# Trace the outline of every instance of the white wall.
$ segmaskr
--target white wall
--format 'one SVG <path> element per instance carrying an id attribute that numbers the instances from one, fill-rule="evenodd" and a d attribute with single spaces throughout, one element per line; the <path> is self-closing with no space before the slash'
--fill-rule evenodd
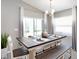
<path id="1" fill-rule="evenodd" d="M 17 46 L 19 46 L 17 41 L 16 38 L 17 37 L 19 36 L 19 22 L 20 18 L 19 16 L 20 12 L 19 14 L 20 10 L 19 12 L 19 7 L 23 5 L 24 6 L 27 8 L 31 8 L 31 10 L 35 10 L 36 11 L 37 10 L 38 12 L 38 10 L 28 5 L 23 2 L 21 1 L 23 0 L 1 0 L 1 31 L 2 33 L 6 32 L 13 37 L 12 38 L 12 39 L 14 43 L 14 49 L 17 48 L 19 47 Z"/>
<path id="2" fill-rule="evenodd" d="M 19 6 L 21 2 L 21 0 L 2 0 L 1 3 L 1 31 L 2 33 L 7 32 L 10 36 L 11 34 L 13 42 L 15 42 L 14 47 L 15 48 L 17 48 L 18 47 L 16 37 L 18 36 L 18 32 L 16 31 L 18 31 L 19 23 Z"/>

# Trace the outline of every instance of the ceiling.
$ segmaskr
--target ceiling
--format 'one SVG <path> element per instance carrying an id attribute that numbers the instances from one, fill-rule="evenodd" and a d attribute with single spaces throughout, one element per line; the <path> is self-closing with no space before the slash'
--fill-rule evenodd
<path id="1" fill-rule="evenodd" d="M 73 0 L 52 0 L 52 9 L 55 9 L 55 11 L 63 11 L 61 10 L 72 8 L 73 2 Z M 49 10 L 50 5 L 50 1 L 48 0 L 22 0 L 25 2 L 29 4 L 29 5 L 33 5 L 32 6 L 37 8 L 41 10 L 41 11 L 45 11 Z M 76 3 L 75 4 L 76 6 Z"/>

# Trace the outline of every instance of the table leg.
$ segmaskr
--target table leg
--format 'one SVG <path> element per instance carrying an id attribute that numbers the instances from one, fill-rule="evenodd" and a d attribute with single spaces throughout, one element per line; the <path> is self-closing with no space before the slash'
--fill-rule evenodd
<path id="1" fill-rule="evenodd" d="M 35 58 L 36 54 L 36 50 L 35 49 L 31 49 L 30 51 L 29 49 L 29 59 L 37 59 Z"/>

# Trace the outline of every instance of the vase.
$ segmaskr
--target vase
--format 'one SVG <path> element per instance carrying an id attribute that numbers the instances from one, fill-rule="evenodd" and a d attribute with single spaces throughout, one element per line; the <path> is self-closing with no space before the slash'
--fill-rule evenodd
<path id="1" fill-rule="evenodd" d="M 7 51 L 8 49 L 7 48 L 3 48 L 2 50 L 1 48 L 1 59 L 7 59 Z"/>

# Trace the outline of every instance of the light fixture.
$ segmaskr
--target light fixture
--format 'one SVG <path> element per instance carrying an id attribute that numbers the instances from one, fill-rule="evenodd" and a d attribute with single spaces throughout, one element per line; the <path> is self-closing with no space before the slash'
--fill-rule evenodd
<path id="1" fill-rule="evenodd" d="M 50 7 L 49 11 L 46 11 L 44 12 L 50 16 L 52 16 L 54 14 L 55 10 L 56 9 L 52 9 L 52 0 L 50 0 Z"/>

